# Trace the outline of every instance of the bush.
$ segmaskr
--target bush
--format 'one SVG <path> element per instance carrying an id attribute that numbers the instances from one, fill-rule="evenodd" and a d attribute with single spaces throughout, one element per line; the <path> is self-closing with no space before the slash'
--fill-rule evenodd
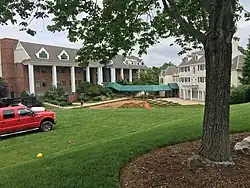
<path id="1" fill-rule="evenodd" d="M 72 105 L 72 102 L 71 101 L 67 101 L 67 105 L 70 106 Z"/>
<path id="2" fill-rule="evenodd" d="M 232 88 L 230 96 L 230 104 L 238 104 L 250 102 L 250 85 L 241 85 L 243 86 L 239 86 L 235 88 Z"/>
<path id="3" fill-rule="evenodd" d="M 67 102 L 63 101 L 64 102 L 60 102 L 59 105 L 63 107 L 66 106 L 67 106 Z"/>
<path id="4" fill-rule="evenodd" d="M 27 91 L 23 91 L 20 96 L 21 99 L 29 97 L 29 93 L 28 95 Z"/>
<path id="5" fill-rule="evenodd" d="M 81 83 L 78 90 L 77 91 L 80 95 L 78 99 L 79 101 L 81 100 L 86 101 L 90 101 L 91 99 L 94 101 L 99 101 L 103 98 L 109 98 L 113 93 L 109 88 L 99 85 L 94 85 L 88 82 L 84 83 Z M 99 97 L 100 98 L 95 98 L 95 97 Z M 93 97 L 95 99 L 92 99 Z"/>
<path id="6" fill-rule="evenodd" d="M 102 101 L 102 97 L 100 96 L 95 96 L 97 97 L 93 97 L 92 100 L 93 101 Z"/>
<path id="7" fill-rule="evenodd" d="M 48 100 L 48 104 L 49 103 L 56 105 L 61 105 L 59 104 L 61 103 L 56 100 Z"/>

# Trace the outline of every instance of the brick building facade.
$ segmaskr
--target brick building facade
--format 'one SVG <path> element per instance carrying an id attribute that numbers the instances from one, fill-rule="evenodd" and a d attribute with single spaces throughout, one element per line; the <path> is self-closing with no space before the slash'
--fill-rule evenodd
<path id="1" fill-rule="evenodd" d="M 77 54 L 77 49 L 67 48 L 42 44 L 24 42 L 14 39 L 3 38 L 5 39 L 0 39 L 0 75 L 9 86 L 9 95 L 12 97 L 19 97 L 22 91 L 26 91 L 32 94 L 41 94 L 48 90 L 52 89 L 54 87 L 64 87 L 68 92 L 75 93 L 77 88 L 81 82 L 90 82 L 94 84 L 102 84 L 106 82 L 115 82 L 122 79 L 131 82 L 138 77 L 138 71 L 147 69 L 142 60 L 134 56 L 126 57 L 119 55 L 112 60 L 108 65 L 104 66 L 96 62 L 91 62 L 87 68 L 79 67 L 76 62 Z"/>

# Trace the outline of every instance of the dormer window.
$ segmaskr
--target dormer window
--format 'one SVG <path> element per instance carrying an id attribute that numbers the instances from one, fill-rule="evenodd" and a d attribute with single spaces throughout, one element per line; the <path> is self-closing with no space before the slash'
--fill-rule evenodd
<path id="1" fill-rule="evenodd" d="M 36 53 L 37 58 L 42 59 L 49 59 L 49 53 L 43 48 L 41 48 L 39 52 Z"/>
<path id="2" fill-rule="evenodd" d="M 48 57 L 47 53 L 45 51 L 41 51 L 39 54 L 39 58 L 43 58 L 47 59 Z"/>
<path id="3" fill-rule="evenodd" d="M 195 57 L 195 61 L 197 61 L 199 57 L 198 56 L 196 53 Z"/>
<path id="4" fill-rule="evenodd" d="M 61 60 L 65 60 L 65 61 L 69 60 L 69 56 L 64 49 L 58 56 L 59 59 Z"/>

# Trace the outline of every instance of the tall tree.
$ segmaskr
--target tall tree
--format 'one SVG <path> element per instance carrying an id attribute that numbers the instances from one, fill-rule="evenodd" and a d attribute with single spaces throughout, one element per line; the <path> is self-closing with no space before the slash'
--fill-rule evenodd
<path id="1" fill-rule="evenodd" d="M 248 49 L 244 50 L 244 56 L 245 54 L 244 60 L 244 64 L 242 68 L 242 77 L 239 78 L 241 83 L 244 84 L 250 84 L 250 39 L 249 37 L 248 46 L 247 44 L 247 48 Z"/>
<path id="2" fill-rule="evenodd" d="M 0 13 L 1 11 L 0 20 L 0 25 L 17 24 L 21 25 L 21 30 L 25 31 L 29 34 L 33 36 L 36 34 L 36 31 L 29 27 L 29 26 L 32 21 L 32 20 L 37 19 L 44 18 L 48 16 L 47 13 L 48 8 L 46 3 L 46 0 L 1 0 L 0 3 Z"/>
<path id="3" fill-rule="evenodd" d="M 199 155 L 204 158 L 216 162 L 231 161 L 231 155 L 229 141 L 229 102 L 232 48 L 232 39 L 236 29 L 235 22 L 240 18 L 237 13 L 240 9 L 238 0 L 151 0 L 147 1 L 141 0 L 103 0 L 103 7 L 93 1 L 87 0 L 83 1 L 75 0 L 65 2 L 60 0 L 51 1 L 51 11 L 56 16 L 53 18 L 54 24 L 48 28 L 52 31 L 60 31 L 66 29 L 69 31 L 69 40 L 74 41 L 79 39 L 83 39 L 83 46 L 78 53 L 80 63 L 86 65 L 91 61 L 98 61 L 105 64 L 109 61 L 123 49 L 124 54 L 129 54 L 136 44 L 139 46 L 139 54 L 146 53 L 149 46 L 153 45 L 162 38 L 167 38 L 171 36 L 177 38 L 175 42 L 181 46 L 184 52 L 190 49 L 187 44 L 191 43 L 194 48 L 203 47 L 205 51 L 206 63 L 206 99 L 201 147 L 200 146 Z"/>

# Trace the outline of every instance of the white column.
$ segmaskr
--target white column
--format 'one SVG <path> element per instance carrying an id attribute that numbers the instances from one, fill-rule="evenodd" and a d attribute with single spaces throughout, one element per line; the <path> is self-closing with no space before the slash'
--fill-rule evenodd
<path id="1" fill-rule="evenodd" d="M 192 88 L 191 87 L 190 94 L 190 100 L 193 100 L 192 92 Z"/>
<path id="2" fill-rule="evenodd" d="M 140 78 L 140 69 L 138 69 L 138 78 Z"/>
<path id="3" fill-rule="evenodd" d="M 103 81 L 103 71 L 102 67 L 98 67 L 98 85 L 102 85 Z"/>
<path id="4" fill-rule="evenodd" d="M 132 69 L 129 69 L 129 82 L 132 82 L 133 81 L 132 76 Z"/>
<path id="5" fill-rule="evenodd" d="M 35 90 L 34 75 L 34 66 L 29 64 L 28 67 L 29 82 L 29 86 L 30 94 L 35 94 Z"/>
<path id="6" fill-rule="evenodd" d="M 90 67 L 86 67 L 86 81 L 89 82 L 90 82 Z"/>
<path id="7" fill-rule="evenodd" d="M 185 101 L 186 97 L 186 89 L 183 89 L 183 98 Z"/>
<path id="8" fill-rule="evenodd" d="M 110 68 L 111 72 L 111 82 L 116 82 L 116 75 L 115 68 Z"/>
<path id="9" fill-rule="evenodd" d="M 124 69 L 120 69 L 120 71 L 121 79 L 124 80 Z"/>
<path id="10" fill-rule="evenodd" d="M 198 89 L 198 100 L 200 100 L 200 94 Z"/>
<path id="11" fill-rule="evenodd" d="M 57 71 L 56 66 L 52 66 L 52 86 L 53 88 L 57 88 Z"/>
<path id="12" fill-rule="evenodd" d="M 71 68 L 71 92 L 74 93 L 76 92 L 75 78 L 75 68 L 73 65 Z"/>

